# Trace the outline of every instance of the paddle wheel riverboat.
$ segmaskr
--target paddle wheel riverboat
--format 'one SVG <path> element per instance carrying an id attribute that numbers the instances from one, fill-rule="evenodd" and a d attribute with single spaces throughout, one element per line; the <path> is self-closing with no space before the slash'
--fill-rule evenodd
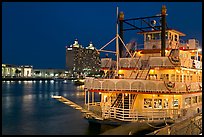
<path id="1" fill-rule="evenodd" d="M 122 40 L 117 31 L 116 40 L 116 62 L 111 58 L 101 58 L 101 67 L 104 72 L 104 76 L 101 78 L 85 78 L 85 105 L 87 110 L 95 114 L 100 118 L 93 117 L 88 113 L 84 113 L 84 117 L 90 121 L 102 123 L 102 121 L 106 121 L 135 122 L 139 121 L 158 122 L 171 120 L 174 121 L 180 118 L 186 118 L 198 113 L 202 113 L 202 55 L 198 48 L 199 42 L 195 39 L 190 39 L 185 42 L 182 42 L 180 37 L 186 35 L 174 29 L 165 28 L 165 21 L 166 9 L 163 5 L 161 14 L 162 22 L 162 28 L 158 30 L 154 29 L 137 33 L 144 36 L 144 49 L 137 49 L 133 52 L 130 52 Z M 122 56 L 121 58 L 118 43 L 119 38 L 128 53 L 127 57 Z M 107 44 L 98 51 L 105 51 Z M 95 99 L 99 95 L 99 100 Z M 108 44 L 112 42 L 113 38 Z"/>
<path id="2" fill-rule="evenodd" d="M 174 29 L 166 28 L 166 7 L 162 6 L 161 14 L 151 17 L 147 17 L 137 18 L 147 23 L 151 30 L 145 30 L 145 28 L 140 28 L 128 23 L 128 19 L 124 20 L 124 14 L 120 12 L 119 16 L 121 35 L 118 34 L 118 22 L 116 35 L 117 36 L 97 51 L 101 52 L 104 51 L 114 53 L 116 56 L 116 60 L 107 57 L 101 59 L 101 68 L 104 72 L 104 75 L 100 78 L 86 77 L 84 85 L 85 99 L 84 108 L 63 97 L 59 96 L 51 96 L 54 98 L 81 111 L 86 119 L 92 122 L 110 124 L 114 124 L 128 122 L 139 122 L 143 121 L 148 122 L 174 122 L 176 120 L 190 117 L 198 113 L 202 113 L 202 55 L 199 48 L 199 42 L 195 39 L 190 39 L 183 43 L 180 37 L 185 36 L 185 34 Z M 141 31 L 137 33 L 144 36 L 144 45 L 142 49 L 137 48 L 133 51 L 128 50 L 128 45 L 124 44 L 122 37 L 123 26 L 121 22 L 126 23 Z M 105 50 L 105 47 L 109 44 L 116 39 L 116 52 Z M 152 17 L 157 17 L 161 20 L 162 26 L 157 26 L 154 19 L 151 24 L 144 20 L 154 18 Z M 119 39 L 127 53 L 122 56 L 121 47 L 119 44 Z"/>

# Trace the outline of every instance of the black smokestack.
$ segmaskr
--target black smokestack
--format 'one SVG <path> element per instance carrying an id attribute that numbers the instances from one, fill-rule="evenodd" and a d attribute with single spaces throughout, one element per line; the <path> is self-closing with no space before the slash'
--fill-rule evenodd
<path id="1" fill-rule="evenodd" d="M 122 12 L 120 12 L 119 17 L 119 35 L 124 42 L 123 33 L 123 27 L 124 13 Z M 120 40 L 119 42 L 119 53 L 120 57 L 123 57 L 122 52 L 123 54 L 123 44 Z"/>
<path id="2" fill-rule="evenodd" d="M 165 56 L 165 52 L 166 44 L 165 46 L 166 42 L 166 37 L 165 39 L 166 35 L 165 37 L 166 29 L 166 6 L 164 5 L 162 6 L 161 15 L 162 19 L 161 20 L 162 24 L 161 37 L 161 56 Z"/>

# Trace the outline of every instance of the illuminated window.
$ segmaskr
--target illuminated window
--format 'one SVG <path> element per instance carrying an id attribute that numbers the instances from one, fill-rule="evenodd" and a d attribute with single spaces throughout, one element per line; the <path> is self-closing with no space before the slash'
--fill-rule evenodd
<path id="1" fill-rule="evenodd" d="M 202 96 L 199 96 L 198 98 L 198 102 L 202 102 Z"/>
<path id="2" fill-rule="evenodd" d="M 144 101 L 144 108 L 152 108 L 152 99 L 149 99 L 145 98 Z"/>
<path id="3" fill-rule="evenodd" d="M 171 74 L 171 81 L 175 82 L 175 74 Z"/>
<path id="4" fill-rule="evenodd" d="M 187 82 L 189 82 L 189 75 L 187 75 Z"/>
<path id="5" fill-rule="evenodd" d="M 186 75 L 184 75 L 184 82 L 186 82 Z"/>
<path id="6" fill-rule="evenodd" d="M 146 41 L 153 39 L 150 37 L 152 37 L 151 34 L 146 34 Z"/>
<path id="7" fill-rule="evenodd" d="M 164 99 L 163 102 L 163 108 L 168 108 L 168 99 Z"/>
<path id="8" fill-rule="evenodd" d="M 169 74 L 166 74 L 166 79 L 169 80 Z"/>
<path id="9" fill-rule="evenodd" d="M 190 79 L 192 82 L 192 76 L 191 74 Z"/>
<path id="10" fill-rule="evenodd" d="M 197 96 L 193 96 L 195 97 L 192 97 L 192 101 L 193 105 L 195 103 L 197 103 Z"/>
<path id="11" fill-rule="evenodd" d="M 179 75 L 176 75 L 176 81 L 179 82 Z"/>
<path id="12" fill-rule="evenodd" d="M 180 82 L 182 82 L 182 75 L 180 75 Z"/>
<path id="13" fill-rule="evenodd" d="M 187 97 L 186 99 L 185 97 L 185 106 L 187 106 L 191 105 L 191 97 Z"/>
<path id="14" fill-rule="evenodd" d="M 171 39 L 171 33 L 169 33 L 169 39 Z"/>
<path id="15" fill-rule="evenodd" d="M 162 108 L 162 99 L 154 99 L 154 108 L 160 108 L 158 109 Z"/>
<path id="16" fill-rule="evenodd" d="M 178 107 L 178 99 L 174 99 L 172 103 L 173 108 L 174 107 Z"/>
<path id="17" fill-rule="evenodd" d="M 175 35 L 174 40 L 174 41 L 178 41 L 178 39 L 177 35 Z"/>

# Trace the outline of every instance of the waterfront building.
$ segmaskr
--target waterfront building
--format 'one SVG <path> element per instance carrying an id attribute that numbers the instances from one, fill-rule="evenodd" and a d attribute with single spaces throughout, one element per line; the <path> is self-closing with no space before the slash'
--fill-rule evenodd
<path id="1" fill-rule="evenodd" d="M 2 76 L 3 78 L 8 77 L 12 77 L 10 78 L 15 77 L 32 77 L 33 66 L 29 65 L 21 65 L 21 66 L 10 64 L 2 64 Z"/>
<path id="2" fill-rule="evenodd" d="M 48 69 L 33 69 L 33 77 L 34 77 L 38 78 L 36 77 L 51 78 L 64 78 L 68 77 L 68 71 L 66 71 L 63 69 L 56 69 L 50 68 Z"/>
<path id="3" fill-rule="evenodd" d="M 81 45 L 79 44 L 77 39 L 76 39 L 73 44 L 68 47 L 66 47 L 66 66 L 70 72 L 71 71 L 73 74 L 73 75 L 77 74 L 82 75 L 87 75 L 94 74 L 98 72 L 99 72 L 100 66 L 100 60 L 98 51 L 97 51 L 92 42 L 86 47 L 85 48 Z"/>
<path id="4" fill-rule="evenodd" d="M 42 78 L 66 78 L 70 77 L 70 73 L 64 69 L 55 69 L 51 68 L 45 69 L 34 69 L 33 66 L 29 65 L 19 65 L 21 66 L 10 64 L 2 64 L 2 78 L 9 78 L 22 77 L 27 78 L 31 77 Z"/>

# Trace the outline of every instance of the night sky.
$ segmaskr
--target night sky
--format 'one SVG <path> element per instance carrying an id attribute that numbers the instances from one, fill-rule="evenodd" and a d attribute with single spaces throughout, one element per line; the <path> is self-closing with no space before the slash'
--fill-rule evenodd
<path id="1" fill-rule="evenodd" d="M 74 41 L 77 38 L 80 44 L 85 48 L 91 40 L 97 49 L 101 48 L 103 46 L 108 42 L 115 37 L 116 31 L 116 10 L 119 6 L 119 11 L 123 11 L 125 15 L 125 19 L 132 18 L 152 16 L 160 14 L 162 5 L 166 5 L 167 9 L 167 21 L 168 27 L 176 29 L 186 34 L 186 37 L 182 37 L 183 41 L 190 38 L 194 38 L 198 39 L 201 47 L 202 47 L 202 2 L 2 2 L 2 63 L 6 64 L 21 65 L 33 65 L 34 68 L 52 68 L 65 69 L 65 55 L 66 53 L 65 46 L 70 46 Z M 139 41 L 135 34 L 137 32 L 131 31 L 124 34 L 125 36 L 125 44 L 133 40 Z M 113 43 L 112 45 L 108 46 L 110 48 L 114 47 Z"/>

